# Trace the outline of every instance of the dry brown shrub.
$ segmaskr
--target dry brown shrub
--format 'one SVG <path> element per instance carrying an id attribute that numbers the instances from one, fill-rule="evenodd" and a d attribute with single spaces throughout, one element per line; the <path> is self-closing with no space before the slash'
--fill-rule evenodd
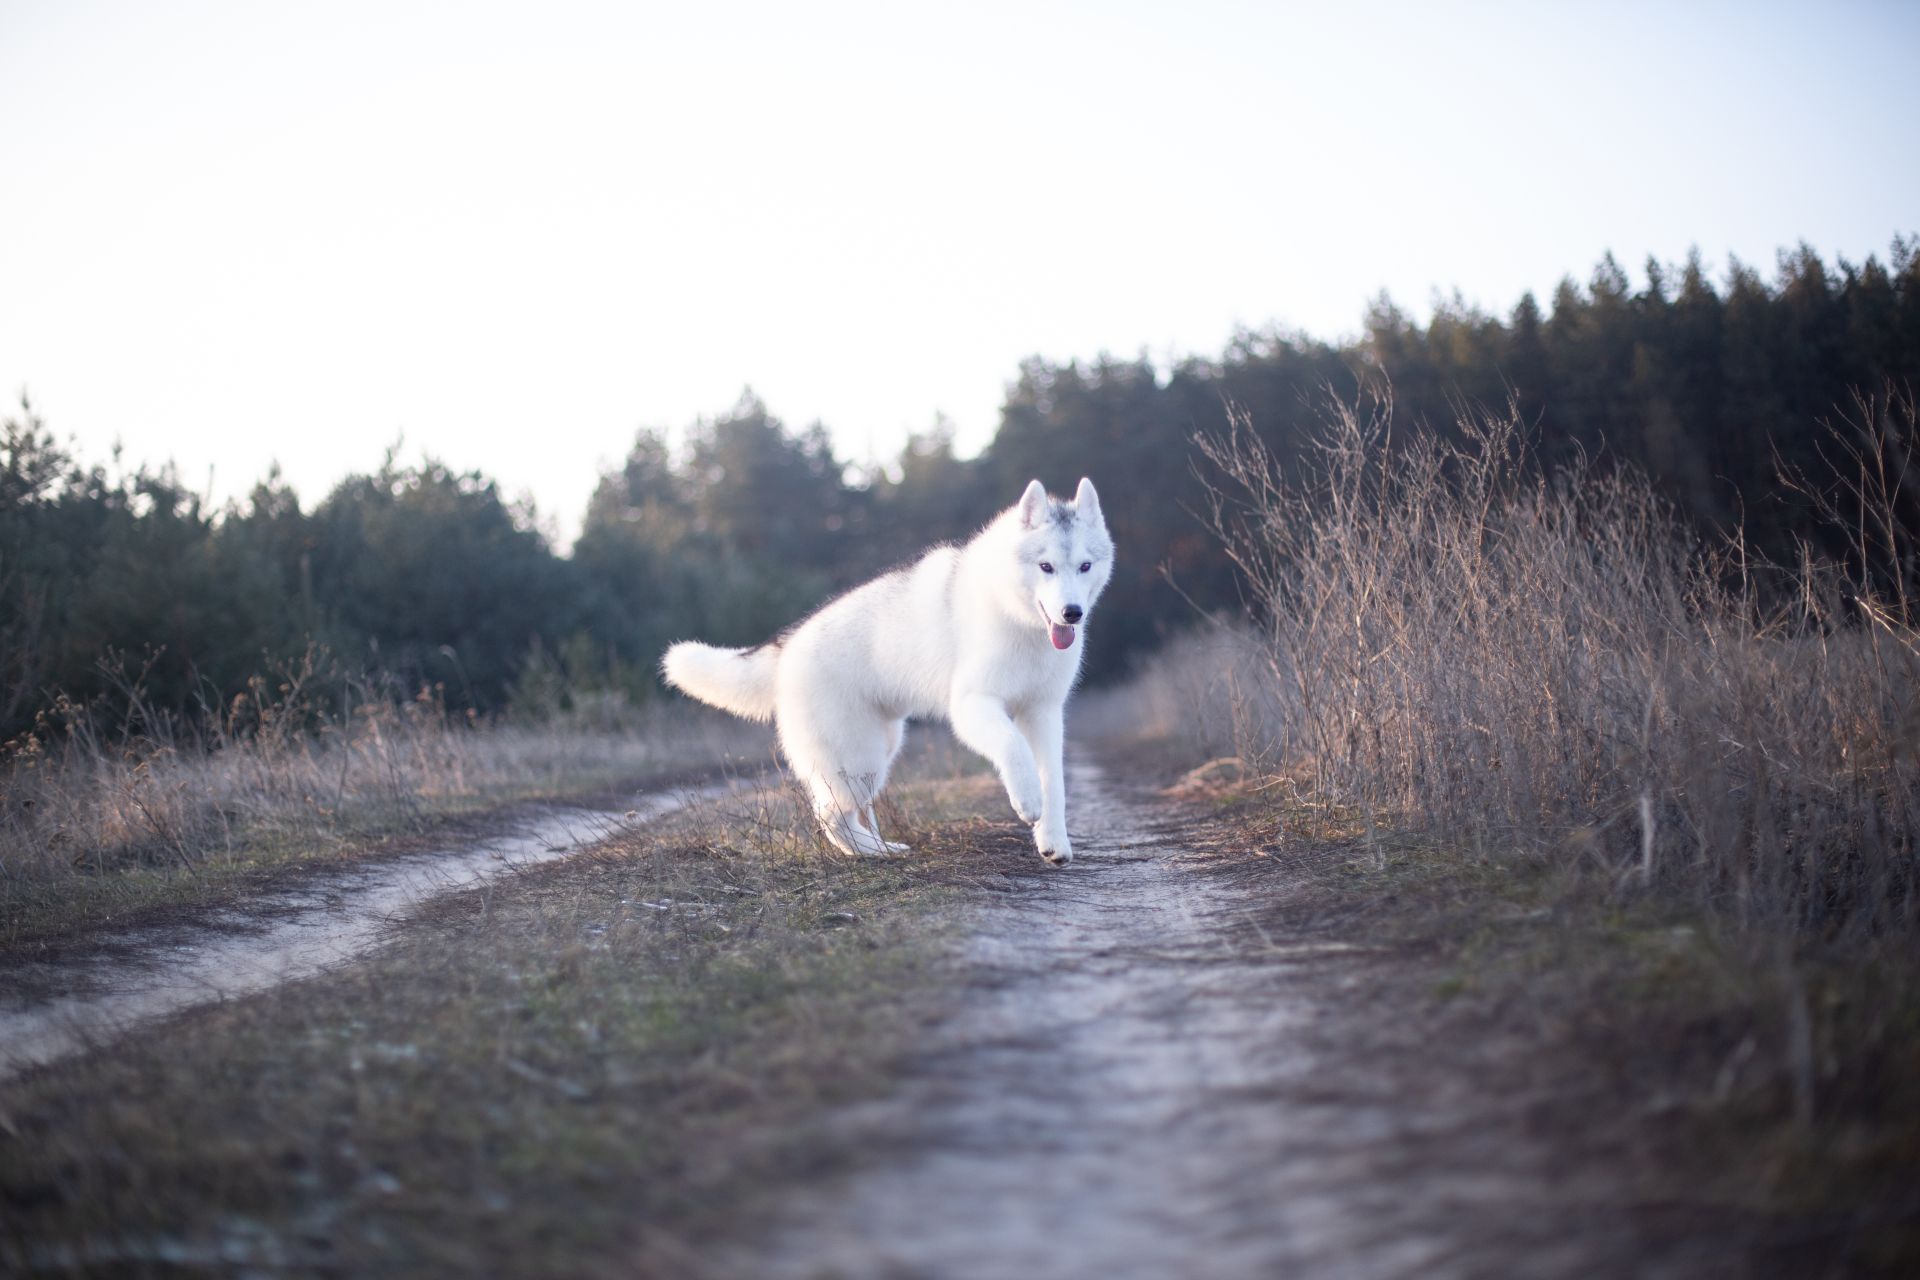
<path id="1" fill-rule="evenodd" d="M 1678 894 L 1739 930 L 1761 921 L 1804 936 L 1909 937 L 1920 922 L 1913 861 L 1920 846 L 1920 642 L 1899 564 L 1820 565 L 1810 554 L 1785 571 L 1752 566 L 1741 549 L 1696 539 L 1638 475 L 1583 466 L 1550 474 L 1530 457 L 1516 413 L 1465 415 L 1455 435 L 1389 441 L 1389 401 L 1331 404 L 1303 475 L 1285 473 L 1242 415 L 1201 449 L 1216 469 L 1208 521 L 1245 577 L 1258 622 L 1234 668 L 1257 660 L 1266 676 L 1257 697 L 1231 696 L 1245 676 L 1221 681 L 1197 719 L 1234 725 L 1231 748 L 1244 759 L 1304 774 L 1318 793 L 1376 816 L 1525 857 L 1578 861 L 1605 884 Z M 1876 434 L 1844 436 L 1854 477 L 1831 492 L 1835 514 L 1860 519 L 1863 552 L 1912 550 L 1893 535 L 1903 513 L 1862 511 L 1862 503 L 1912 500 L 1872 459 L 1915 436 L 1911 396 L 1872 402 Z"/>

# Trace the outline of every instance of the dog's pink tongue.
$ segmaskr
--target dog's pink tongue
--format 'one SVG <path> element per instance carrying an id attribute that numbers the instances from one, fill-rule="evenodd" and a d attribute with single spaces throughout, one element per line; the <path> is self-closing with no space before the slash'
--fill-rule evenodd
<path id="1" fill-rule="evenodd" d="M 1075 636 L 1075 627 L 1059 624 L 1052 624 L 1050 628 L 1050 639 L 1053 646 L 1058 650 L 1066 650 L 1072 646 Z"/>

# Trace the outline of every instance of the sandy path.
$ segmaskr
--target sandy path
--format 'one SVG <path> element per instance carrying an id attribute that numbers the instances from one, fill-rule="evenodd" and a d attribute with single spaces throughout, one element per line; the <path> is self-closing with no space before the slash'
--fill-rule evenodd
<path id="1" fill-rule="evenodd" d="M 71 985 L 51 999 L 25 1000 L 9 992 L 0 973 L 0 1078 L 103 1044 L 142 1024 L 208 1002 L 235 998 L 307 977 L 360 956 L 386 939 L 397 918 L 440 895 L 477 888 L 527 868 L 568 857 L 622 830 L 730 792 L 726 785 L 641 796 L 618 813 L 563 807 L 529 818 L 490 838 L 443 850 L 351 866 L 306 877 L 294 888 L 252 898 L 203 927 L 170 926 L 111 939 L 99 958 L 60 965 L 56 977 Z"/>
<path id="2" fill-rule="evenodd" d="M 1245 895 L 1196 869 L 1154 827 L 1164 816 L 1081 765 L 1074 770 L 1077 863 L 1025 896 L 980 907 L 956 974 L 970 992 L 892 1098 L 841 1118 L 850 1150 L 894 1153 L 865 1161 L 851 1178 L 808 1186 L 787 1196 L 771 1236 L 714 1259 L 718 1274 L 798 1278 L 937 1277 L 1545 1276 L 1711 1274 L 1715 1269 L 1648 1255 L 1610 1213 L 1617 1187 L 1607 1167 L 1583 1165 L 1528 1132 L 1528 1096 L 1477 1084 L 1468 1065 L 1425 1052 L 1418 1029 L 1358 1004 L 1377 956 L 1361 937 L 1280 938 L 1254 955 L 1228 945 L 1222 922 L 1245 905 Z"/>

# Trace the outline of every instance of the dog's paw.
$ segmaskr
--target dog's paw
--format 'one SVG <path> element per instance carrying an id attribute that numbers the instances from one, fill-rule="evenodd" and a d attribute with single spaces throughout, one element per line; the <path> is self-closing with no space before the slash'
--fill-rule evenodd
<path id="1" fill-rule="evenodd" d="M 1037 848 L 1043 859 L 1055 866 L 1064 866 L 1070 863 L 1073 858 L 1071 843 L 1064 831 L 1051 834 L 1043 833 L 1036 829 L 1035 839 Z"/>
<path id="2" fill-rule="evenodd" d="M 1017 816 L 1025 823 L 1034 824 L 1041 820 L 1043 809 L 1043 799 L 1041 786 L 1037 777 L 1007 780 L 1007 791 L 1010 802 Z"/>

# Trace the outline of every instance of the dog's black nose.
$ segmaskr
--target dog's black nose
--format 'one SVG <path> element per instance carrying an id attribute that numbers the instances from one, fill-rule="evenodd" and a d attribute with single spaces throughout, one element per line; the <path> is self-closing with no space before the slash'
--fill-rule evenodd
<path id="1" fill-rule="evenodd" d="M 1077 605 L 1069 605 L 1064 608 L 1062 615 L 1065 622 L 1069 624 L 1077 624 L 1083 616 L 1083 609 Z"/>

